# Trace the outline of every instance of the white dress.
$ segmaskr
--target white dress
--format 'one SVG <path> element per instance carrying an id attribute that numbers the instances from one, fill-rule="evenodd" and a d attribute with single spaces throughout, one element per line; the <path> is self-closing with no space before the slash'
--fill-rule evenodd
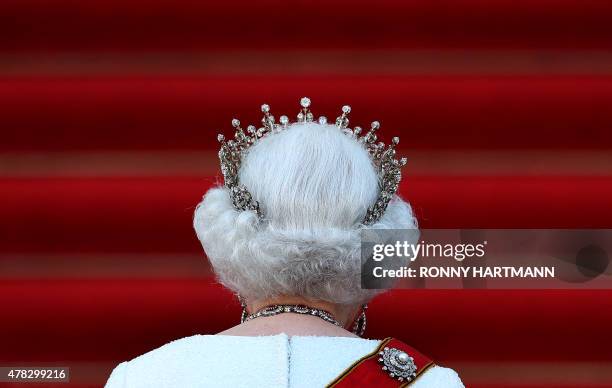
<path id="1" fill-rule="evenodd" d="M 106 388 L 201 387 L 282 387 L 301 388 L 324 387 L 357 360 L 375 350 L 381 341 L 344 337 L 288 336 L 284 334 L 271 336 L 251 337 L 215 335 L 197 335 L 176 340 L 129 361 L 119 364 L 113 371 L 106 384 Z M 447 388 L 464 387 L 455 371 L 435 365 L 426 371 L 410 386 L 414 388 L 431 387 Z"/>

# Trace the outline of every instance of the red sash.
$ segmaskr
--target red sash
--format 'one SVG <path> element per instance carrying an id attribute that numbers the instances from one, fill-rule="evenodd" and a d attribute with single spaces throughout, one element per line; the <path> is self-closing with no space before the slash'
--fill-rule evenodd
<path id="1" fill-rule="evenodd" d="M 380 343 L 375 351 L 363 357 L 348 368 L 326 387 L 330 388 L 357 387 L 366 387 L 389 388 L 405 387 L 415 380 L 430 367 L 434 365 L 433 361 L 411 347 L 396 339 L 391 338 L 387 338 Z M 394 348 L 404 352 L 411 356 L 416 367 L 416 376 L 410 381 L 398 381 L 398 379 L 390 377 L 387 371 L 382 369 L 383 365 L 379 360 L 379 353 L 385 348 Z"/>

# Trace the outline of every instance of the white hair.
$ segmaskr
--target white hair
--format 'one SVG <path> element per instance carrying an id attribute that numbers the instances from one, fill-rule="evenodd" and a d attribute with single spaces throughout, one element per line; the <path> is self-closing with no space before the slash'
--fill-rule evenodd
<path id="1" fill-rule="evenodd" d="M 297 296 L 347 305 L 363 303 L 375 295 L 376 291 L 361 289 L 360 230 L 366 228 L 379 229 L 416 229 L 417 222 L 408 203 L 396 196 L 390 203 L 385 213 L 377 223 L 367 226 L 362 224 L 366 211 L 376 200 L 379 193 L 377 173 L 365 147 L 332 125 L 321 125 L 314 123 L 296 123 L 280 133 L 265 137 L 252 146 L 244 158 L 239 174 L 239 179 L 259 203 L 264 216 L 261 221 L 253 211 L 238 211 L 233 207 L 227 188 L 219 187 L 210 189 L 195 210 L 194 228 L 220 282 L 243 297 L 262 300 L 282 295 Z"/>

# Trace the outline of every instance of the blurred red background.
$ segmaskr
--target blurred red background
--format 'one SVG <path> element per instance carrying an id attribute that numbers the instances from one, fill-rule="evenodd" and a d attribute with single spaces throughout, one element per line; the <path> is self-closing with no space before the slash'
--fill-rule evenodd
<path id="1" fill-rule="evenodd" d="M 401 135 L 400 150 L 410 158 L 400 193 L 413 204 L 422 227 L 527 228 L 612 228 L 612 2 L 591 0 L 439 0 L 335 1 L 331 2 L 150 0 L 142 1 L 2 0 L 0 10 L 0 365 L 70 365 L 73 387 L 102 386 L 114 365 L 182 336 L 217 332 L 237 323 L 240 311 L 231 294 L 215 284 L 191 225 L 193 209 L 208 188 L 219 181 L 216 132 L 230 132 L 230 119 L 236 116 L 244 122 L 259 120 L 259 105 L 267 101 L 275 114 L 296 114 L 300 96 L 312 97 L 314 114 L 335 118 L 343 103 L 353 106 L 352 121 L 364 125 L 375 119 L 382 121 L 383 136 Z M 458 371 L 468 387 L 612 387 L 612 291 L 401 290 L 382 296 L 370 306 L 368 337 L 396 336 Z"/>

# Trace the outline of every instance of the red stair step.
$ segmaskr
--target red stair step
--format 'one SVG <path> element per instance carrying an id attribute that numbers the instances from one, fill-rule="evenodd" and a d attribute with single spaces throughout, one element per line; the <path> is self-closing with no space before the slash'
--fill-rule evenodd
<path id="1" fill-rule="evenodd" d="M 182 336 L 214 333 L 236 324 L 239 317 L 239 307 L 231 293 L 208 280 L 170 279 L 152 280 L 126 279 L 69 280 L 23 280 L 0 281 L 0 302 L 11 309 L 0 333 L 0 361 L 117 360 L 128 359 Z M 373 302 L 369 311 L 369 327 L 367 335 L 372 338 L 395 336 L 409 343 L 438 360 L 489 361 L 612 361 L 612 338 L 607 334 L 612 321 L 612 290 L 582 290 L 578 291 L 510 290 L 396 290 L 382 296 Z"/>
<path id="2" fill-rule="evenodd" d="M 445 0 L 432 2 L 425 0 L 386 0 L 375 2 L 341 0 L 322 4 L 307 1 L 287 3 L 281 0 L 218 2 L 187 0 L 124 1 L 116 0 L 91 0 L 86 2 L 70 0 L 4 0 L 0 5 L 0 49 L 7 52 L 71 50 L 75 51 L 144 50 L 267 49 L 316 47 L 329 48 L 363 47 L 368 48 L 543 48 L 590 48 L 609 49 L 612 35 L 609 19 L 612 9 L 610 2 L 603 0 L 533 0 L 528 2 L 507 0 L 486 1 L 480 0 Z"/>
<path id="3" fill-rule="evenodd" d="M 44 151 L 120 149 L 197 150 L 217 148 L 216 135 L 218 131 L 231 132 L 230 120 L 237 116 L 245 123 L 258 123 L 261 117 L 260 104 L 268 101 L 276 114 L 296 115 L 300 96 L 305 95 L 312 97 L 314 114 L 335 118 L 342 104 L 349 103 L 353 106 L 352 122 L 366 127 L 375 119 L 382 121 L 382 137 L 402 136 L 401 147 L 411 149 L 543 149 L 612 148 L 612 76 L 427 76 L 344 77 L 308 76 L 269 76 L 205 77 L 156 76 L 146 77 L 0 77 L 0 114 L 3 134 L 0 151 Z"/>
<path id="4" fill-rule="evenodd" d="M 86 252 L 202 253 L 191 224 L 194 208 L 208 188 L 217 181 L 217 177 L 52 178 L 37 179 L 17 178 L 0 178 L 0 237 L 0 251 L 7 253 L 13 252 L 36 253 Z M 422 228 L 605 228 L 611 226 L 612 209 L 609 205 L 612 197 L 612 180 L 607 176 L 580 177 L 562 176 L 408 176 L 404 178 L 400 192 L 411 201 Z"/>

